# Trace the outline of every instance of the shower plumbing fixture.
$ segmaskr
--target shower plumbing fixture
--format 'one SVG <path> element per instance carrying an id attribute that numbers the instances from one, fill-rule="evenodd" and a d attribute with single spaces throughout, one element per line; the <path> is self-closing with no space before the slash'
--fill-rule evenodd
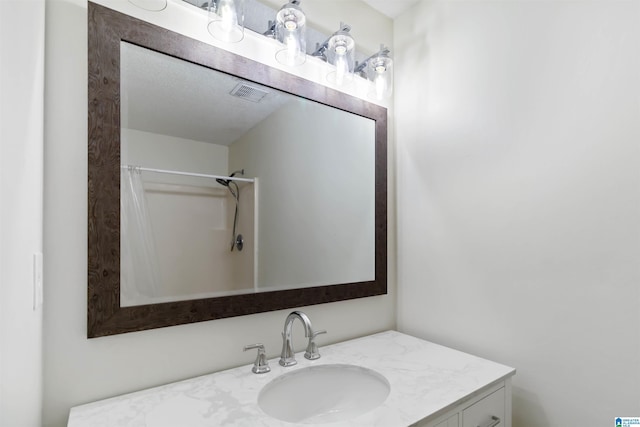
<path id="1" fill-rule="evenodd" d="M 238 251 L 242 251 L 244 243 L 243 236 L 240 234 L 236 235 L 236 231 L 238 219 L 239 201 L 239 197 L 240 193 L 237 183 L 229 179 L 217 178 L 216 181 L 219 184 L 224 186 L 228 188 L 230 193 L 234 197 L 235 201 L 235 208 L 231 241 L 230 251 L 234 251 L 234 247 L 238 249 Z M 237 174 L 244 175 L 244 168 L 233 172 L 228 178 L 233 178 Z"/>

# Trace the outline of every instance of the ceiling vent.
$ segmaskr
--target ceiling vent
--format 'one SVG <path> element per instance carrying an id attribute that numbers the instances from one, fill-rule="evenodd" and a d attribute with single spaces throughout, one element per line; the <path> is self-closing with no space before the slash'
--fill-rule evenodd
<path id="1" fill-rule="evenodd" d="M 240 83 L 229 93 L 236 97 L 240 98 L 256 103 L 260 102 L 268 93 L 262 89 L 251 86 L 245 83 Z"/>

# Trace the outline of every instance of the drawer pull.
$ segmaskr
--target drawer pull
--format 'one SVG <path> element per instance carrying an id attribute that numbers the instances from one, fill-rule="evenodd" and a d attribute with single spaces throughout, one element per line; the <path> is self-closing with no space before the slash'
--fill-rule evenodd
<path id="1" fill-rule="evenodd" d="M 492 416 L 490 420 L 486 423 L 481 425 L 478 425 L 478 427 L 495 427 L 500 424 L 501 421 L 500 418 L 496 417 L 497 416 Z"/>

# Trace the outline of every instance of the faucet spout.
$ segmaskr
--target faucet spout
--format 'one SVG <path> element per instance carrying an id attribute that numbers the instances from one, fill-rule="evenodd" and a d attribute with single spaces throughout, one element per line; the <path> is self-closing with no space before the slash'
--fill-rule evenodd
<path id="1" fill-rule="evenodd" d="M 281 355 L 279 362 L 280 365 L 285 367 L 294 365 L 298 362 L 295 359 L 291 334 L 293 323 L 298 318 L 303 324 L 305 333 L 305 337 L 313 337 L 314 333 L 309 318 L 304 313 L 297 311 L 293 311 L 286 318 L 282 335 L 283 339 L 283 343 Z"/>

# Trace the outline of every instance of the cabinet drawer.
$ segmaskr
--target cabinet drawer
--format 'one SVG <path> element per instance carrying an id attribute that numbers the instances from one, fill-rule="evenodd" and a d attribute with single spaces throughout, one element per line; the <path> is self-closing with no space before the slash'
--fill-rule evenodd
<path id="1" fill-rule="evenodd" d="M 462 427 L 504 427 L 508 424 L 505 421 L 505 390 L 504 386 L 481 400 L 468 407 L 462 411 Z"/>

